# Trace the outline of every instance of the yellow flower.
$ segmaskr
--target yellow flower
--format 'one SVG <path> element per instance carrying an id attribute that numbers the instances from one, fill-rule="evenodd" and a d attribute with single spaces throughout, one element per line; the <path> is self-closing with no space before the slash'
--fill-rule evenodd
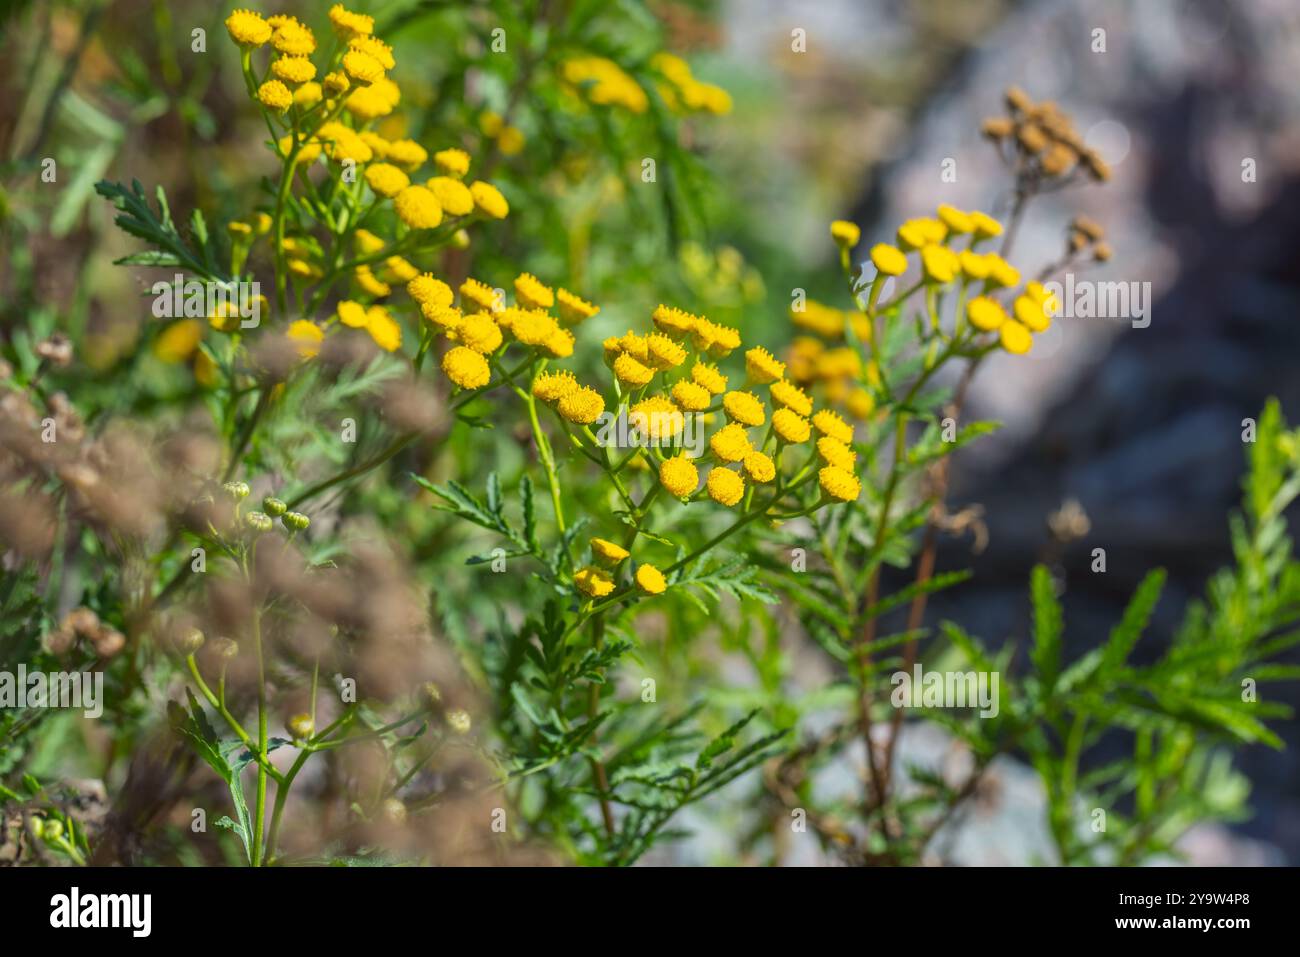
<path id="1" fill-rule="evenodd" d="M 723 399 L 723 407 L 729 419 L 739 422 L 746 426 L 761 426 L 766 420 L 766 414 L 761 400 L 751 392 L 745 392 L 733 391 L 726 394 Z"/>
<path id="2" fill-rule="evenodd" d="M 670 391 L 674 400 L 683 410 L 697 412 L 707 409 L 711 400 L 710 394 L 706 388 L 685 378 L 676 382 Z"/>
<path id="3" fill-rule="evenodd" d="M 631 555 L 628 550 L 613 542 L 600 538 L 592 538 L 589 543 L 594 557 L 603 564 L 610 565 L 616 565 Z"/>
<path id="4" fill-rule="evenodd" d="M 619 345 L 622 350 L 644 364 L 649 364 L 649 346 L 646 337 L 638 335 L 629 330 L 625 335 L 619 338 Z"/>
<path id="5" fill-rule="evenodd" d="M 565 358 L 573 354 L 576 339 L 572 332 L 566 329 L 556 327 L 542 344 L 542 348 L 554 358 Z"/>
<path id="6" fill-rule="evenodd" d="M 503 219 L 509 214 L 509 206 L 503 194 L 494 186 L 485 182 L 477 181 L 471 184 L 470 189 L 476 207 L 486 216 L 497 219 Z"/>
<path id="7" fill-rule="evenodd" d="M 851 415 L 858 419 L 864 419 L 875 409 L 875 399 L 866 389 L 858 387 L 851 392 L 846 400 L 847 408 Z"/>
<path id="8" fill-rule="evenodd" d="M 287 111 L 293 103 L 293 96 L 287 87 L 278 80 L 271 80 L 264 83 L 258 88 L 257 95 L 258 100 L 269 109 L 282 113 Z"/>
<path id="9" fill-rule="evenodd" d="M 716 457 L 722 461 L 730 463 L 742 461 L 745 455 L 753 450 L 748 434 L 741 424 L 732 422 L 716 431 L 710 440 L 710 447 Z"/>
<path id="10" fill-rule="evenodd" d="M 553 290 L 544 284 L 530 273 L 523 273 L 514 279 L 514 286 L 517 302 L 526 308 L 535 309 L 550 309 L 554 304 L 555 299 Z"/>
<path id="11" fill-rule="evenodd" d="M 366 181 L 375 194 L 388 198 L 395 197 L 410 185 L 410 180 L 406 173 L 396 166 L 386 163 L 375 163 L 367 167 L 365 174 Z"/>
<path id="12" fill-rule="evenodd" d="M 1028 353 L 1032 347 L 1032 337 L 1028 328 L 1014 319 L 1009 319 L 999 328 L 999 334 L 1002 346 L 1007 351 L 1016 355 Z"/>
<path id="13" fill-rule="evenodd" d="M 369 266 L 362 265 L 355 268 L 354 273 L 354 279 L 361 288 L 370 295 L 379 298 L 388 296 L 391 292 L 389 285 L 375 277 Z"/>
<path id="14" fill-rule="evenodd" d="M 581 386 L 558 400 L 557 410 L 563 418 L 573 423 L 585 425 L 595 422 L 604 410 L 604 400 L 597 391 L 586 386 Z"/>
<path id="15" fill-rule="evenodd" d="M 571 325 L 575 325 L 595 315 L 600 311 L 599 307 L 562 288 L 557 288 L 556 293 L 556 299 L 559 307 L 560 317 L 563 322 Z"/>
<path id="16" fill-rule="evenodd" d="M 853 428 L 849 425 L 833 410 L 822 409 L 812 417 L 812 425 L 823 435 L 838 439 L 846 444 L 852 443 L 853 437 Z"/>
<path id="17" fill-rule="evenodd" d="M 480 354 L 465 346 L 458 346 L 449 350 L 444 356 L 442 362 L 442 369 L 456 385 L 468 389 L 476 389 L 487 385 L 490 380 L 490 370 L 487 360 Z"/>
<path id="18" fill-rule="evenodd" d="M 614 583 L 611 575 L 606 571 L 594 566 L 587 566 L 574 574 L 574 582 L 576 587 L 587 596 L 594 598 L 601 598 L 611 593 L 614 589 Z"/>
<path id="19" fill-rule="evenodd" d="M 743 458 L 743 468 L 750 478 L 757 483 L 767 483 L 772 481 L 776 474 L 775 464 L 770 457 L 759 451 L 751 451 Z"/>
<path id="20" fill-rule="evenodd" d="M 857 245 L 860 239 L 860 229 L 856 224 L 842 220 L 836 220 L 830 224 L 830 233 L 835 242 L 842 248 L 848 249 Z"/>
<path id="21" fill-rule="evenodd" d="M 355 131 L 337 121 L 332 121 L 321 126 L 315 137 L 326 144 L 325 148 L 328 155 L 337 161 L 350 159 L 357 163 L 367 163 L 374 157 L 371 149 Z"/>
<path id="22" fill-rule="evenodd" d="M 471 277 L 466 279 L 459 288 L 463 308 L 470 312 L 481 311 L 496 311 L 500 305 L 499 297 L 493 288 Z"/>
<path id="23" fill-rule="evenodd" d="M 322 100 L 323 94 L 321 84 L 316 82 L 305 82 L 293 94 L 294 104 L 304 109 L 314 106 Z"/>
<path id="24" fill-rule="evenodd" d="M 345 325 L 355 328 L 362 328 L 366 326 L 368 321 L 365 307 L 354 301 L 344 300 L 339 302 L 336 310 L 339 320 Z"/>
<path id="25" fill-rule="evenodd" d="M 235 9 L 225 21 L 225 26 L 232 40 L 242 47 L 255 48 L 267 42 L 272 36 L 272 27 L 256 12 L 243 9 Z"/>
<path id="26" fill-rule="evenodd" d="M 615 375 L 622 384 L 633 387 L 640 387 L 649 383 L 654 375 L 654 370 L 645 365 L 628 353 L 622 353 L 614 360 L 613 371 Z"/>
<path id="27" fill-rule="evenodd" d="M 983 331 L 995 331 L 1007 320 L 1007 316 L 1002 306 L 996 301 L 988 297 L 980 296 L 969 301 L 966 308 L 968 318 L 972 326 Z"/>
<path id="28" fill-rule="evenodd" d="M 445 212 L 455 216 L 466 216 L 474 210 L 474 200 L 468 188 L 461 181 L 448 177 L 443 176 L 430 178 L 425 185 L 434 193 Z"/>
<path id="29" fill-rule="evenodd" d="M 670 337 L 680 339 L 691 333 L 699 318 L 680 309 L 661 304 L 653 311 L 652 320 L 659 330 Z"/>
<path id="30" fill-rule="evenodd" d="M 382 160 L 387 158 L 391 144 L 383 137 L 372 131 L 366 130 L 359 133 L 360 138 L 371 148 L 374 158 L 378 160 Z"/>
<path id="31" fill-rule="evenodd" d="M 817 440 L 816 446 L 818 454 L 827 464 L 851 472 L 856 466 L 856 453 L 845 443 L 839 439 L 828 436 L 823 436 Z"/>
<path id="32" fill-rule="evenodd" d="M 391 47 L 377 37 L 366 35 L 352 38 L 349 42 L 349 49 L 362 52 L 373 58 L 386 70 L 391 70 L 396 66 Z"/>
<path id="33" fill-rule="evenodd" d="M 948 204 L 941 204 L 937 210 L 938 217 L 951 234 L 963 234 L 972 232 L 975 228 L 975 224 L 971 215 Z"/>
<path id="34" fill-rule="evenodd" d="M 203 330 L 202 325 L 197 319 L 182 319 L 171 324 L 156 338 L 153 349 L 155 356 L 164 362 L 171 364 L 184 362 L 195 352 L 202 337 Z"/>
<path id="35" fill-rule="evenodd" d="M 661 370 L 675 367 L 686 360 L 687 352 L 683 347 L 664 334 L 655 332 L 645 336 L 648 362 L 653 368 Z"/>
<path id="36" fill-rule="evenodd" d="M 345 107 L 355 118 L 364 122 L 388 115 L 392 112 L 394 105 L 376 86 L 368 86 L 355 89 L 348 96 Z M 330 77 L 326 77 L 327 84 Z"/>
<path id="37" fill-rule="evenodd" d="M 419 275 L 418 269 L 407 260 L 400 256 L 395 255 L 385 258 L 384 263 L 390 275 L 396 280 L 402 282 L 408 282 Z"/>
<path id="38" fill-rule="evenodd" d="M 345 53 L 342 58 L 341 65 L 348 76 L 353 80 L 361 83 L 370 84 L 378 80 L 384 76 L 384 68 L 380 62 L 368 54 L 356 49 L 352 49 Z"/>
<path id="39" fill-rule="evenodd" d="M 428 152 L 421 146 L 408 138 L 389 142 L 387 157 L 390 161 L 403 167 L 409 172 L 413 172 L 427 161 Z"/>
<path id="40" fill-rule="evenodd" d="M 660 482 L 669 493 L 678 498 L 683 498 L 692 494 L 698 486 L 699 480 L 698 471 L 694 463 L 682 453 L 665 460 L 660 466 L 659 473 Z"/>
<path id="41" fill-rule="evenodd" d="M 501 329 L 488 313 L 476 313 L 466 317 L 457 326 L 455 332 L 457 339 L 466 346 L 481 354 L 487 355 L 495 351 L 501 344 L 503 340 Z"/>
<path id="42" fill-rule="evenodd" d="M 797 444 L 807 441 L 810 436 L 810 428 L 809 421 L 788 408 L 781 408 L 774 412 L 772 418 L 772 426 L 774 431 L 783 442 L 790 444 Z"/>
<path id="43" fill-rule="evenodd" d="M 408 186 L 395 197 L 394 204 L 398 217 L 409 227 L 415 229 L 429 229 L 438 226 L 442 220 L 442 211 L 434 193 L 422 186 Z"/>
<path id="44" fill-rule="evenodd" d="M 728 379 L 712 364 L 698 362 L 692 367 L 691 374 L 692 381 L 708 390 L 713 395 L 720 395 L 726 391 Z"/>
<path id="45" fill-rule="evenodd" d="M 316 67 L 307 57 L 297 56 L 286 56 L 276 59 L 271 65 L 271 71 L 275 77 L 287 83 L 297 85 L 305 83 L 313 79 L 316 74 Z"/>
<path id="46" fill-rule="evenodd" d="M 799 387 L 786 380 L 773 382 L 770 388 L 770 394 L 773 400 L 780 405 L 791 410 L 799 415 L 807 417 L 811 413 L 813 405 L 811 398 Z"/>
<path id="47" fill-rule="evenodd" d="M 324 87 L 331 93 L 337 95 L 346 92 L 350 87 L 350 82 L 345 74 L 340 71 L 332 71 L 324 76 L 322 82 Z"/>
<path id="48" fill-rule="evenodd" d="M 512 313 L 509 329 L 518 341 L 525 345 L 539 347 L 545 347 L 559 329 L 558 325 L 552 317 L 540 310 L 525 310 Z"/>
<path id="49" fill-rule="evenodd" d="M 648 563 L 643 563 L 638 566 L 634 577 L 638 588 L 647 595 L 657 595 L 663 593 L 667 586 L 666 579 L 660 570 Z"/>
<path id="50" fill-rule="evenodd" d="M 309 56 L 316 50 L 315 38 L 311 30 L 296 20 L 288 19 L 278 24 L 271 38 L 272 45 L 279 53 L 291 56 Z"/>
<path id="51" fill-rule="evenodd" d="M 927 218 L 916 218 L 905 221 L 898 229 L 897 236 L 900 247 L 904 250 L 913 250 L 920 249 L 927 245 L 941 243 L 947 236 L 947 228 L 941 220 Z"/>
<path id="52" fill-rule="evenodd" d="M 296 346 L 300 355 L 304 357 L 312 357 L 318 354 L 324 337 L 323 331 L 313 323 L 307 320 L 297 320 L 290 325 L 287 331 L 287 336 Z"/>
<path id="53" fill-rule="evenodd" d="M 957 256 L 962 273 L 971 279 L 983 279 L 987 277 L 991 267 L 991 263 L 984 255 L 967 250 L 962 250 Z"/>
<path id="54" fill-rule="evenodd" d="M 700 352 L 707 351 L 714 356 L 722 359 L 741 344 L 738 331 L 713 322 L 703 317 L 698 317 L 692 331 L 692 341 Z"/>
<path id="55" fill-rule="evenodd" d="M 785 365 L 774 357 L 769 351 L 762 347 L 756 347 L 747 351 L 745 355 L 747 374 L 751 382 L 759 384 L 766 384 L 774 382 L 782 378 L 785 370 Z"/>
<path id="56" fill-rule="evenodd" d="M 422 305 L 421 310 L 422 314 L 426 320 L 440 327 L 449 334 L 459 327 L 464 318 L 460 310 L 454 307 L 445 307 L 434 305 Z"/>
<path id="57" fill-rule="evenodd" d="M 1016 298 L 1013 305 L 1014 314 L 1017 320 L 1032 331 L 1040 333 L 1045 331 L 1050 327 L 1051 318 L 1048 312 L 1048 305 L 1046 301 L 1036 301 L 1031 295 L 1025 294 Z"/>
<path id="58" fill-rule="evenodd" d="M 470 157 L 468 153 L 460 149 L 451 148 L 439 151 L 434 154 L 434 161 L 438 167 L 453 176 L 462 177 L 468 172 L 470 164 Z"/>
<path id="59" fill-rule="evenodd" d="M 976 210 L 969 214 L 973 224 L 975 235 L 982 238 L 993 238 L 1002 234 L 1003 228 L 999 222 L 981 211 Z"/>
<path id="60" fill-rule="evenodd" d="M 367 330 L 377 345 L 385 351 L 392 352 L 400 347 L 402 338 L 400 325 L 392 318 L 387 309 L 379 305 L 371 305 L 367 311 Z"/>
<path id="61" fill-rule="evenodd" d="M 580 386 L 573 374 L 567 371 L 553 371 L 540 373 L 533 381 L 532 392 L 539 399 L 548 404 L 556 402 L 565 396 L 577 390 Z"/>
<path id="62" fill-rule="evenodd" d="M 1010 288 L 1020 284 L 1020 275 L 1019 271 L 999 255 L 995 253 L 989 253 L 986 257 L 990 264 L 989 275 L 990 280 L 1001 287 Z"/>
<path id="63" fill-rule="evenodd" d="M 357 36 L 371 35 L 375 26 L 373 17 L 349 11 L 340 4 L 336 4 L 329 10 L 329 18 L 336 34 L 340 39 L 347 40 Z"/>
<path id="64" fill-rule="evenodd" d="M 655 443 L 672 437 L 680 433 L 684 425 L 684 415 L 672 401 L 662 396 L 651 396 L 631 406 L 628 418 L 629 424 Z"/>
<path id="65" fill-rule="evenodd" d="M 744 479 L 735 471 L 721 467 L 715 467 L 710 470 L 706 482 L 709 496 L 716 502 L 727 507 L 735 506 L 743 497 L 745 488 Z"/>
<path id="66" fill-rule="evenodd" d="M 957 255 L 947 247 L 935 244 L 931 244 L 922 248 L 921 255 L 924 274 L 929 281 L 941 284 L 952 282 L 959 268 L 959 261 Z"/>
<path id="67" fill-rule="evenodd" d="M 831 498 L 844 502 L 854 501 L 859 497 L 861 490 L 859 479 L 853 473 L 842 468 L 832 465 L 827 465 L 818 472 L 819 484 L 823 492 Z"/>
<path id="68" fill-rule="evenodd" d="M 871 250 L 870 257 L 877 270 L 882 274 L 890 276 L 898 276 L 905 272 L 908 264 L 905 254 L 895 246 L 884 243 L 877 243 Z"/>

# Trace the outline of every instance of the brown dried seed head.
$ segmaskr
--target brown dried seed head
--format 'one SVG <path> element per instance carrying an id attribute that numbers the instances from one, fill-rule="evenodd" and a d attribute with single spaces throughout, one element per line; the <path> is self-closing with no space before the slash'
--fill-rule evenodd
<path id="1" fill-rule="evenodd" d="M 1026 113 L 1032 109 L 1034 105 L 1032 99 L 1022 90 L 1016 86 L 1009 86 L 1004 93 L 1004 99 L 1008 108 L 1014 112 Z"/>
<path id="2" fill-rule="evenodd" d="M 1094 242 L 1101 240 L 1104 236 L 1104 228 L 1095 221 L 1088 217 L 1083 215 L 1078 215 L 1072 220 L 1071 227 L 1075 230 L 1082 233 Z"/>
<path id="3" fill-rule="evenodd" d="M 981 129 L 982 134 L 985 138 L 997 141 L 1012 135 L 1014 131 L 1014 123 L 1006 117 L 989 117 L 982 122 Z"/>
<path id="4" fill-rule="evenodd" d="M 1105 262 L 1110 260 L 1112 256 L 1112 251 L 1110 245 L 1104 242 L 1095 244 L 1093 252 L 1095 260 L 1099 262 Z"/>
<path id="5" fill-rule="evenodd" d="M 1017 140 L 1024 151 L 1030 154 L 1036 154 L 1042 151 L 1048 144 L 1047 136 L 1038 126 L 1032 123 L 1025 123 L 1017 130 Z"/>

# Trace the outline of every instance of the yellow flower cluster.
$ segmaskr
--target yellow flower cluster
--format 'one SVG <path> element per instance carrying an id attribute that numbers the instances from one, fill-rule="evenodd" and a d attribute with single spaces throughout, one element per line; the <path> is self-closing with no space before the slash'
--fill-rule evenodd
<path id="1" fill-rule="evenodd" d="M 576 92 L 580 92 L 591 103 L 603 106 L 616 106 L 638 114 L 645 113 L 649 106 L 649 99 L 643 88 L 614 61 L 598 56 L 580 56 L 566 60 L 561 67 L 561 76 Z"/>
<path id="2" fill-rule="evenodd" d="M 593 563 L 578 570 L 574 576 L 574 584 L 580 592 L 589 598 L 596 599 L 606 597 L 614 591 L 616 577 L 622 564 L 630 558 L 630 551 L 616 543 L 600 538 L 589 540 Z M 648 563 L 638 563 L 631 578 L 640 593 L 651 597 L 662 593 L 668 588 L 667 579 L 657 567 Z"/>
<path id="3" fill-rule="evenodd" d="M 730 114 L 733 104 L 730 94 L 724 88 L 695 79 L 689 65 L 683 59 L 663 50 L 651 57 L 648 65 L 664 79 L 657 86 L 657 90 L 667 106 L 675 112 L 703 112 L 718 115 Z"/>

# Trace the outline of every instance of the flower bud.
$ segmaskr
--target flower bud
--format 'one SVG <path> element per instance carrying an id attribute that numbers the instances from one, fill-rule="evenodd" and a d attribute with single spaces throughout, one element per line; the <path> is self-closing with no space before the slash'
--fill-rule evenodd
<path id="1" fill-rule="evenodd" d="M 194 654 L 203 646 L 205 639 L 203 632 L 197 628 L 190 628 L 174 638 L 174 645 L 183 657 Z"/>
<path id="2" fill-rule="evenodd" d="M 452 247 L 461 250 L 469 248 L 471 240 L 467 230 L 461 229 L 452 235 L 451 242 Z"/>
<path id="3" fill-rule="evenodd" d="M 40 839 L 43 837 L 46 821 L 42 818 L 33 816 L 30 820 L 30 830 L 35 838 Z"/>
<path id="4" fill-rule="evenodd" d="M 97 655 L 102 658 L 109 658 L 115 656 L 124 648 L 126 641 L 121 632 L 111 628 L 105 628 L 97 635 L 91 638 L 92 644 Z"/>
<path id="5" fill-rule="evenodd" d="M 310 526 L 310 518 L 301 512 L 288 511 L 281 516 L 281 520 L 285 527 L 291 530 L 296 531 L 304 530 Z"/>
<path id="6" fill-rule="evenodd" d="M 456 709 L 446 713 L 445 719 L 450 728 L 455 732 L 459 734 L 467 734 L 471 729 L 472 723 L 470 715 L 462 709 Z"/>
<path id="7" fill-rule="evenodd" d="M 390 798 L 385 800 L 381 806 L 381 813 L 384 819 L 389 823 L 395 825 L 400 825 L 405 822 L 407 814 L 406 808 L 402 801 L 396 798 Z"/>
<path id="8" fill-rule="evenodd" d="M 239 650 L 237 642 L 227 637 L 218 637 L 211 643 L 210 647 L 215 656 L 222 660 L 227 661 L 234 659 L 237 655 Z"/>
<path id="9" fill-rule="evenodd" d="M 227 482 L 222 486 L 223 490 L 235 501 L 241 501 L 249 496 L 251 490 L 249 486 L 246 482 L 241 481 Z"/>
<path id="10" fill-rule="evenodd" d="M 443 703 L 441 691 L 436 683 L 431 681 L 426 683 L 422 686 L 422 690 L 426 705 L 433 711 L 437 712 L 441 711 Z"/>
<path id="11" fill-rule="evenodd" d="M 295 741 L 303 741 L 309 739 L 314 733 L 314 723 L 310 715 L 306 713 L 300 713 L 291 717 L 288 721 L 286 727 Z"/>
<path id="12" fill-rule="evenodd" d="M 273 527 L 273 519 L 268 515 L 259 511 L 253 511 L 248 513 L 244 516 L 247 526 L 255 532 L 262 533 L 270 531 Z"/>
<path id="13" fill-rule="evenodd" d="M 63 836 L 64 828 L 62 822 L 56 819 L 46 819 L 43 824 L 41 837 L 48 842 L 58 841 Z"/>
<path id="14" fill-rule="evenodd" d="M 274 518 L 282 515 L 287 511 L 287 506 L 285 502 L 277 498 L 270 496 L 263 498 L 263 511 Z"/>

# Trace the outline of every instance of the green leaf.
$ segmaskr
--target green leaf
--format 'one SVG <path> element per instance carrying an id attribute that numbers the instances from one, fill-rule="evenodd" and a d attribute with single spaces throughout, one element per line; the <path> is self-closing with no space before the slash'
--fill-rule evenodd
<path id="1" fill-rule="evenodd" d="M 1044 692 L 1050 695 L 1060 673 L 1063 623 L 1061 607 L 1055 595 L 1055 583 L 1049 570 L 1044 565 L 1036 565 L 1031 576 L 1031 595 L 1033 611 L 1033 632 L 1034 644 L 1031 653 L 1031 659 Z"/>
<path id="2" fill-rule="evenodd" d="M 1139 585 L 1127 606 L 1120 621 L 1112 630 L 1103 651 L 1100 668 L 1103 673 L 1110 672 L 1123 666 L 1136 643 L 1144 632 L 1152 612 L 1161 595 L 1166 575 L 1163 569 L 1157 569 L 1148 573 Z"/>

